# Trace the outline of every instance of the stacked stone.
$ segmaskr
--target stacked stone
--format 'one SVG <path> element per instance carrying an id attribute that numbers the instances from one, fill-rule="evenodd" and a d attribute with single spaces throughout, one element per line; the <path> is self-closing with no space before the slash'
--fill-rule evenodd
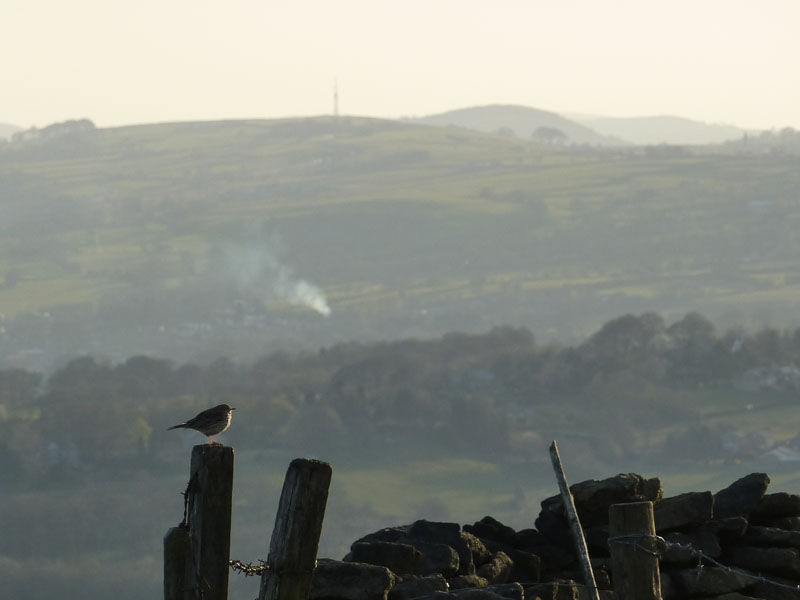
<path id="1" fill-rule="evenodd" d="M 660 522 L 656 512 L 656 527 L 667 542 L 688 543 L 720 565 L 697 568 L 697 559 L 685 550 L 668 548 L 662 559 L 665 576 L 661 586 L 666 600 L 688 596 L 722 597 L 726 600 L 740 598 L 760 598 L 768 600 L 800 599 L 800 509 L 800 496 L 783 492 L 766 494 L 770 479 L 766 474 L 754 472 L 713 495 L 709 508 L 697 508 L 694 517 L 686 519 L 686 523 Z M 687 493 L 675 499 L 676 505 L 689 497 Z M 710 512 L 710 519 L 701 518 Z"/>
<path id="2" fill-rule="evenodd" d="M 800 589 L 794 589 L 800 582 L 800 495 L 782 493 L 766 494 L 770 479 L 765 473 L 754 473 L 739 480 L 719 492 L 691 492 L 664 498 L 659 479 L 647 479 L 635 474 L 625 474 L 604 480 L 583 482 L 571 487 L 593 561 L 598 585 L 613 578 L 609 565 L 608 508 L 611 504 L 647 500 L 653 501 L 656 532 L 664 541 L 661 545 L 662 595 L 665 600 L 682 600 L 686 598 L 723 598 L 729 600 L 760 598 L 767 600 L 800 599 Z M 552 541 L 570 539 L 560 497 L 544 499 L 536 527 Z M 626 539 L 617 543 L 632 543 Z"/>
<path id="3" fill-rule="evenodd" d="M 625 473 L 602 481 L 586 481 L 570 487 L 586 537 L 601 598 L 613 598 L 608 535 L 608 508 L 613 504 L 648 500 L 653 502 L 656 531 L 660 538 L 663 600 L 703 598 L 725 600 L 763 599 L 768 600 L 800 599 L 800 496 L 786 493 L 766 494 L 769 476 L 755 472 L 718 492 L 692 492 L 664 498 L 660 479 Z M 583 597 L 574 547 L 559 495 L 544 500 L 534 528 L 517 531 L 488 516 L 470 525 L 424 521 L 383 529 L 355 541 L 343 561 L 319 560 L 310 600 L 409 600 L 416 598 L 427 600 L 574 600 Z"/>

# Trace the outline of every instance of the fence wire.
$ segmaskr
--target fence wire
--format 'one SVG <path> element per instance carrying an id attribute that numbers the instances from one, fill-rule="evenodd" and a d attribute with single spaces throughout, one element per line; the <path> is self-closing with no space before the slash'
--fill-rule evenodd
<path id="1" fill-rule="evenodd" d="M 628 534 L 609 538 L 608 544 L 624 544 L 633 546 L 643 552 L 661 558 L 665 551 L 675 549 L 687 551 L 698 560 L 698 568 L 703 568 L 705 563 L 751 580 L 794 591 L 800 592 L 800 585 L 792 585 L 753 573 L 747 570 L 726 565 L 705 553 L 695 548 L 690 544 L 683 544 L 667 541 L 662 536 L 642 534 Z M 647 542 L 649 546 L 655 546 L 657 550 L 642 544 L 643 540 Z"/>
<path id="2" fill-rule="evenodd" d="M 695 548 L 690 544 L 682 544 L 674 542 L 670 542 L 658 535 L 636 534 L 627 534 L 608 538 L 608 544 L 622 544 L 629 545 L 656 558 L 662 558 L 664 553 L 668 550 L 682 550 L 690 552 L 698 561 L 698 568 L 705 567 L 704 562 L 713 566 L 754 581 L 764 583 L 784 589 L 800 592 L 800 585 L 792 585 L 756 574 L 746 570 L 723 564 L 707 554 Z M 267 561 L 259 559 L 256 564 L 233 560 L 229 561 L 230 568 L 235 572 L 246 576 L 260 576 L 271 569 Z M 559 582 L 519 582 L 524 585 L 555 586 Z M 601 590 L 606 588 L 577 583 L 572 583 L 576 587 L 597 589 Z"/>
<path id="3" fill-rule="evenodd" d="M 258 564 L 249 563 L 245 563 L 241 561 L 231 559 L 229 562 L 230 567 L 233 571 L 246 577 L 253 576 L 260 576 L 270 570 L 270 566 L 266 561 L 258 559 Z"/>

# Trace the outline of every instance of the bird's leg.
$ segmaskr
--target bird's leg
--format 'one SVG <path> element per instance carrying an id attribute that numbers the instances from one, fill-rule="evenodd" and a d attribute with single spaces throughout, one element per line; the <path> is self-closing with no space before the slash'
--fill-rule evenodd
<path id="1" fill-rule="evenodd" d="M 212 446 L 215 445 L 223 445 L 223 444 L 214 440 L 213 439 L 211 436 L 208 436 L 209 441 Z"/>

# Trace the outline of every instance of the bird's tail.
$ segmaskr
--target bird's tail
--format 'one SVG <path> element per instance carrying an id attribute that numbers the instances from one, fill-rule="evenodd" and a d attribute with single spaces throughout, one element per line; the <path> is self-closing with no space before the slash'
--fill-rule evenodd
<path id="1" fill-rule="evenodd" d="M 171 430 L 179 428 L 184 428 L 186 427 L 186 423 L 182 423 L 174 426 L 169 427 L 167 430 Z"/>

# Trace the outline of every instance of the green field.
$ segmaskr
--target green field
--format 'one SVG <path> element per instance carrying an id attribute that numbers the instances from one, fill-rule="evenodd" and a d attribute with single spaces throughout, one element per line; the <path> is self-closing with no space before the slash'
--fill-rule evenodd
<path id="1" fill-rule="evenodd" d="M 797 205 L 800 174 L 798 156 L 777 153 L 739 157 L 712 147 L 664 153 L 635 149 L 558 148 L 450 127 L 430 127 L 362 118 L 160 124 L 83 132 L 60 138 L 7 145 L 0 152 L 0 312 L 6 320 L 48 310 L 56 323 L 64 318 L 58 308 L 91 314 L 106 331 L 105 314 L 114 313 L 147 329 L 177 321 L 206 322 L 238 300 L 276 316 L 292 307 L 276 298 L 250 298 L 231 277 L 226 252 L 232 244 L 269 253 L 328 295 L 335 317 L 320 327 L 282 334 L 315 346 L 337 338 L 394 337 L 418 330 L 436 334 L 454 329 L 471 330 L 509 322 L 561 340 L 586 337 L 608 318 L 627 311 L 655 310 L 673 317 L 693 309 L 741 324 L 792 324 L 800 291 Z M 131 351 L 188 356 L 192 351 L 165 345 L 151 337 L 131 344 Z M 32 334 L 27 345 L 50 350 L 57 343 Z M 78 345 L 115 346 L 114 339 L 79 340 Z M 144 301 L 150 305 L 144 315 L 134 312 Z"/>

